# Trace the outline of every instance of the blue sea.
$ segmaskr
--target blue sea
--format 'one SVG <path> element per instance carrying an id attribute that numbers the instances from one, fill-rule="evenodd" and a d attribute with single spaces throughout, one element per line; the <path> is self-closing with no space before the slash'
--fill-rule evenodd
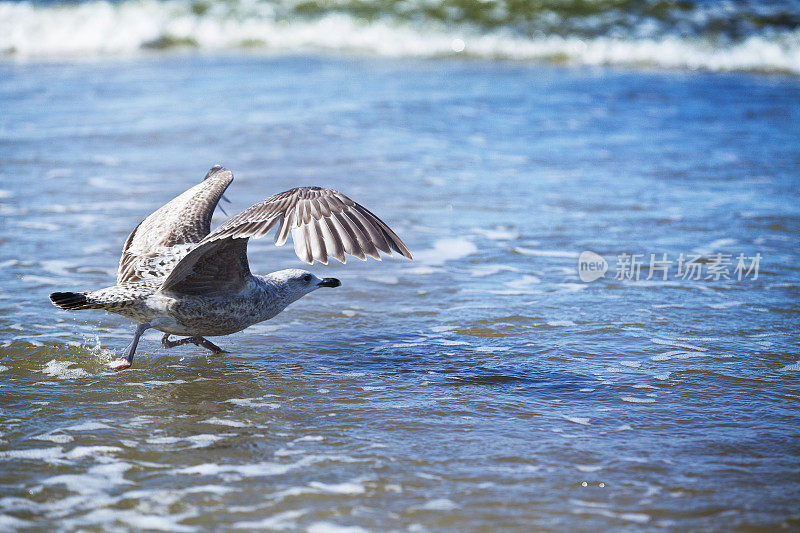
<path id="1" fill-rule="evenodd" d="M 411 531 L 768 531 L 800 529 L 800 74 L 797 3 L 780 2 L 399 2 L 203 2 L 128 0 L 120 2 L 0 2 L 0 531 Z M 115 374 L 104 366 L 130 343 L 135 324 L 102 311 L 61 312 L 47 300 L 52 291 L 97 289 L 113 284 L 123 242 L 145 216 L 196 183 L 218 162 L 236 176 L 223 205 L 229 216 L 264 198 L 297 185 L 332 186 L 363 204 L 391 225 L 415 256 L 308 266 L 316 275 L 340 278 L 343 286 L 310 294 L 273 319 L 231 336 L 211 339 L 230 352 L 214 356 L 192 345 L 166 350 L 157 331 L 145 333 L 132 368 Z M 248 246 L 253 273 L 303 266 L 289 246 L 275 247 L 270 236 Z"/>

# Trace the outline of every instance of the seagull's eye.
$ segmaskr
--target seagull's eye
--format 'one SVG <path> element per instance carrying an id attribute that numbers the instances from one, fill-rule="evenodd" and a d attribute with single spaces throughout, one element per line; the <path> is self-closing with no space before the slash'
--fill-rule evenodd
<path id="1" fill-rule="evenodd" d="M 303 279 L 304 282 L 309 283 L 312 279 L 312 275 L 310 274 L 305 274 L 302 279 Z"/>

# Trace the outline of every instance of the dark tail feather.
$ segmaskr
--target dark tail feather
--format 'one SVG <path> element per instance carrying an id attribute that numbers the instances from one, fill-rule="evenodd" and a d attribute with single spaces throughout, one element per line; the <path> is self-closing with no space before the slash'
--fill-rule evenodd
<path id="1" fill-rule="evenodd" d="M 55 292 L 50 294 L 50 299 L 52 303 L 60 308 L 67 310 L 97 309 L 103 308 L 103 304 L 92 302 L 87 298 L 86 293 L 66 292 Z"/>

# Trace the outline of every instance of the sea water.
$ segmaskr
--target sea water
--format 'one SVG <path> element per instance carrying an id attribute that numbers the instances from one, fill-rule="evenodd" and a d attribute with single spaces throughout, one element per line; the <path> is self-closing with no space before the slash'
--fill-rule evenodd
<path id="1" fill-rule="evenodd" d="M 35 61 L 9 59 L 0 69 L 0 529 L 197 531 L 204 530 L 411 531 L 764 530 L 799 527 L 800 371 L 798 331 L 800 201 L 800 81 L 793 75 L 642 70 L 450 58 L 426 59 L 228 52 Z M 228 166 L 236 177 L 223 205 L 230 215 L 269 195 L 299 185 L 333 186 L 365 205 L 394 228 L 416 256 L 412 263 L 401 258 L 307 267 L 317 275 L 341 278 L 342 287 L 316 291 L 270 321 L 213 341 L 230 352 L 214 356 L 192 345 L 166 350 L 157 331 L 145 333 L 132 368 L 115 374 L 103 366 L 124 351 L 135 325 L 102 311 L 65 312 L 54 308 L 46 297 L 51 291 L 97 289 L 113 283 L 121 246 L 131 229 L 149 213 L 198 181 L 215 162 Z M 256 274 L 301 265 L 289 247 L 275 248 L 270 237 L 250 242 L 250 265 Z M 594 281 L 583 281 L 578 258 L 588 251 L 606 273 Z M 113 14 L 127 4 L 106 4 Z"/>

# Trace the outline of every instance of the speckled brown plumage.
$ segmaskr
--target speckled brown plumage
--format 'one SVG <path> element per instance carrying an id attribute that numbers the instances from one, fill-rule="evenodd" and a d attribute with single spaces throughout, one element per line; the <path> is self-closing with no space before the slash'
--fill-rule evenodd
<path id="1" fill-rule="evenodd" d="M 51 294 L 52 302 L 65 310 L 102 309 L 128 317 L 140 323 L 126 357 L 111 364 L 112 368 L 121 369 L 130 366 L 138 339 L 145 330 L 152 327 L 166 333 L 163 346 L 176 346 L 184 343 L 168 341 L 169 334 L 190 335 L 192 343 L 220 350 L 202 336 L 227 335 L 273 317 L 294 301 L 320 287 L 335 287 L 341 283 L 333 278 L 321 279 L 306 271 L 291 268 L 262 276 L 251 274 L 247 258 L 248 239 L 262 237 L 277 225 L 275 244 L 283 245 L 291 232 L 296 255 L 311 265 L 315 260 L 326 264 L 331 256 L 344 263 L 347 253 L 365 261 L 367 255 L 380 260 L 380 252 L 391 255 L 392 249 L 411 260 L 411 253 L 395 233 L 374 214 L 338 191 L 316 187 L 295 188 L 273 196 L 250 207 L 210 233 L 211 217 L 224 192 L 233 180 L 232 172 L 220 166 L 214 166 L 202 182 L 183 193 L 149 216 L 132 232 L 124 244 L 116 285 L 93 292 L 59 292 Z"/>
<path id="2" fill-rule="evenodd" d="M 233 180 L 233 173 L 217 164 L 210 169 L 203 181 L 191 188 L 151 214 L 134 229 L 125 242 L 118 270 L 117 283 L 121 284 L 147 279 L 161 278 L 167 275 L 188 252 L 209 233 L 212 215 L 222 195 Z"/>

